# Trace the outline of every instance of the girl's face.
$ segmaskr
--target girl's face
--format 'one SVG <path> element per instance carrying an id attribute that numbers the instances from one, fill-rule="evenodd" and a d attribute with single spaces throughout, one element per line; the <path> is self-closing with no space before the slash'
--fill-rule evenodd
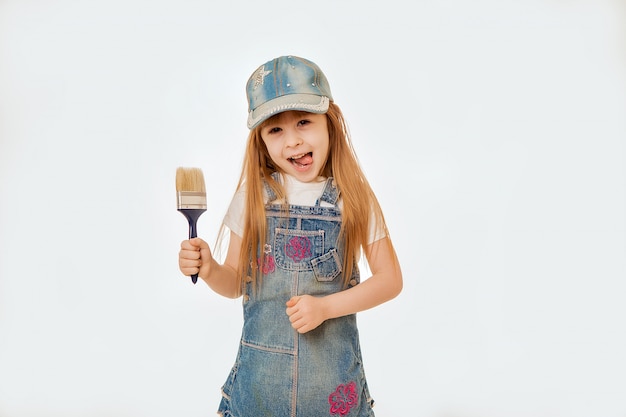
<path id="1" fill-rule="evenodd" d="M 329 136 L 326 115 L 296 111 L 286 111 L 268 120 L 261 128 L 261 137 L 265 144 L 271 158 L 275 165 L 302 182 L 311 182 L 319 176 L 327 160 L 329 149 Z"/>

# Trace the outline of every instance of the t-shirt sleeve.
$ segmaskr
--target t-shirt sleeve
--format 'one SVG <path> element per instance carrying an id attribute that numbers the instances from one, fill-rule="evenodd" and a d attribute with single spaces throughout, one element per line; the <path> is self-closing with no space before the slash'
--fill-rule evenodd
<path id="1" fill-rule="evenodd" d="M 368 237 L 368 245 L 386 237 L 387 237 L 387 233 L 384 227 L 384 225 L 380 223 L 372 210 L 370 217 Z"/>
<path id="2" fill-rule="evenodd" d="M 240 237 L 244 236 L 243 235 L 244 225 L 244 215 L 245 193 L 241 188 L 235 194 L 232 199 L 226 214 L 224 218 L 224 224 L 234 233 Z"/>

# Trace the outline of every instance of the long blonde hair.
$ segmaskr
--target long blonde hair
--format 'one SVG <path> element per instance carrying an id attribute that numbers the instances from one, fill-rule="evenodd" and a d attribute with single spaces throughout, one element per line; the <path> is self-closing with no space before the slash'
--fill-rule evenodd
<path id="1" fill-rule="evenodd" d="M 361 256 L 361 251 L 368 243 L 370 221 L 375 220 L 378 226 L 387 230 L 383 214 L 378 201 L 361 168 L 353 147 L 347 125 L 340 108 L 332 101 L 326 114 L 329 137 L 329 155 L 320 175 L 334 178 L 342 200 L 342 221 L 339 238 L 343 243 L 343 282 L 345 287 L 352 278 L 352 274 Z M 281 170 L 272 161 L 260 133 L 262 128 L 269 120 L 249 132 L 242 170 L 237 189 L 245 188 L 244 225 L 238 272 L 243 286 L 243 277 L 249 275 L 255 284 L 262 278 L 258 268 L 257 259 L 264 256 L 261 248 L 266 238 L 266 226 L 264 192 L 263 180 L 271 187 L 279 200 L 286 201 L 283 186 L 272 178 L 271 173 Z"/>

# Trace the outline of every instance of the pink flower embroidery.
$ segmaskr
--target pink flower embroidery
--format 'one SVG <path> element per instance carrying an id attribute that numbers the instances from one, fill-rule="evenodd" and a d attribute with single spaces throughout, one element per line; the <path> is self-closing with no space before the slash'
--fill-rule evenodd
<path id="1" fill-rule="evenodd" d="M 263 249 L 264 255 L 257 259 L 257 263 L 263 274 L 267 274 L 271 273 L 275 271 L 275 258 L 271 255 L 272 249 L 271 245 L 265 244 Z"/>
<path id="2" fill-rule="evenodd" d="M 328 400 L 330 404 L 330 414 L 338 414 L 342 416 L 347 415 L 352 407 L 358 404 L 358 396 L 356 392 L 356 383 L 353 381 L 345 385 L 343 383 L 337 387 L 335 391 L 329 396 Z"/>
<path id="3" fill-rule="evenodd" d="M 286 255 L 290 257 L 293 261 L 298 262 L 302 260 L 307 257 L 311 257 L 311 241 L 307 237 L 297 236 L 291 238 L 285 247 L 285 251 Z"/>
<path id="4" fill-rule="evenodd" d="M 257 262 L 263 274 L 267 274 L 271 273 L 275 271 L 275 262 L 274 257 L 268 254 L 267 254 L 262 258 L 258 258 Z"/>

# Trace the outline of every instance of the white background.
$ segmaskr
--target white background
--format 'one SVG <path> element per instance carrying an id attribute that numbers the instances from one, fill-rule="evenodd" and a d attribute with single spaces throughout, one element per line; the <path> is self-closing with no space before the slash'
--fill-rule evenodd
<path id="1" fill-rule="evenodd" d="M 175 210 L 175 169 L 179 166 L 201 167 L 207 183 L 209 208 L 198 224 L 201 236 L 212 243 L 238 179 L 246 134 L 245 80 L 259 65 L 279 55 L 295 54 L 319 63 L 330 81 L 335 99 L 345 112 L 359 158 L 384 208 L 403 268 L 406 288 L 396 300 L 359 315 L 366 370 L 379 417 L 625 417 L 626 413 L 626 5 L 618 0 L 283 1 L 103 0 L 0 0 L 0 417 L 214 416 L 222 386 L 235 357 L 241 326 L 241 301 L 221 298 L 201 283 L 195 286 L 177 270 L 177 248 L 188 232 L 185 218 Z"/>

